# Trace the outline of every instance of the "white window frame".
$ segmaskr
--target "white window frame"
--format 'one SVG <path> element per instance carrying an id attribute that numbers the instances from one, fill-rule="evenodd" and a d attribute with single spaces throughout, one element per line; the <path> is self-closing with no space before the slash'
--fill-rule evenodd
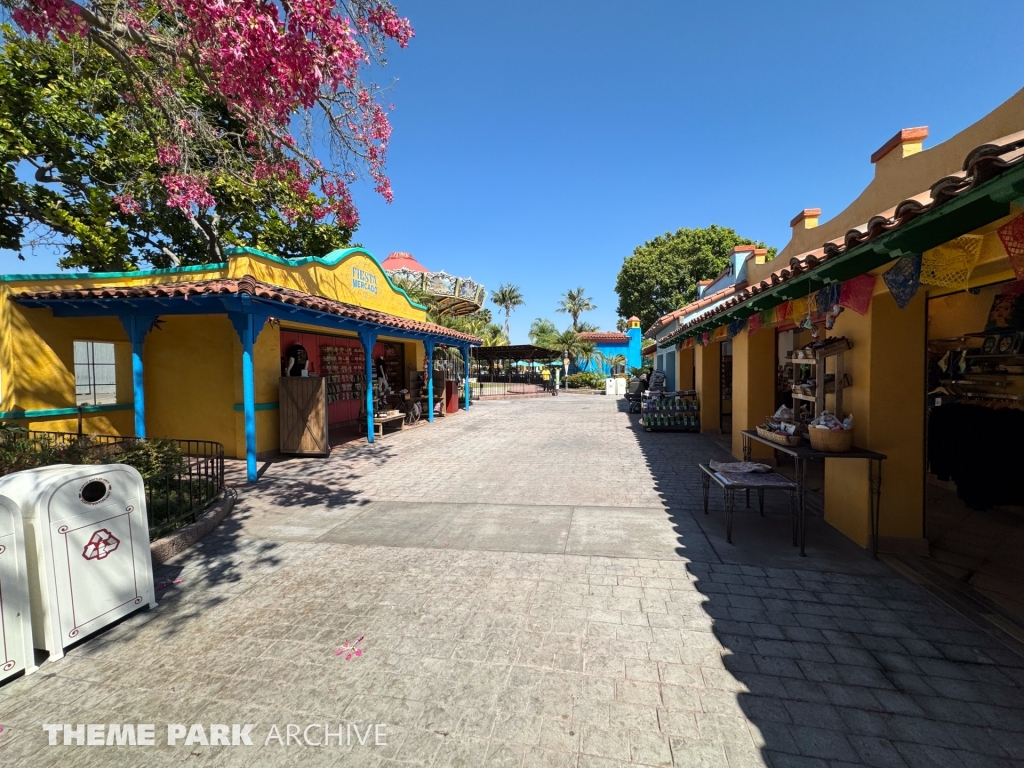
<path id="1" fill-rule="evenodd" d="M 117 386 L 116 347 L 113 342 L 74 340 L 75 401 L 77 405 L 105 405 L 117 403 Z"/>

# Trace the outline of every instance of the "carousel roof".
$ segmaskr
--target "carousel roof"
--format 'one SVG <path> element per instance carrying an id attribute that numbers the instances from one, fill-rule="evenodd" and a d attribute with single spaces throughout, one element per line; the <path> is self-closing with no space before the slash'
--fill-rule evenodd
<path id="1" fill-rule="evenodd" d="M 393 252 L 380 264 L 385 271 L 390 271 L 404 269 L 411 271 L 425 273 L 430 271 L 418 262 L 410 253 L 402 252 Z"/>
<path id="2" fill-rule="evenodd" d="M 439 315 L 459 316 L 477 312 L 483 307 L 486 296 L 484 287 L 476 283 L 472 279 L 455 277 L 443 272 L 432 272 L 417 261 L 409 252 L 393 252 L 380 264 L 393 280 L 397 278 L 400 282 L 414 285 L 432 296 Z"/>

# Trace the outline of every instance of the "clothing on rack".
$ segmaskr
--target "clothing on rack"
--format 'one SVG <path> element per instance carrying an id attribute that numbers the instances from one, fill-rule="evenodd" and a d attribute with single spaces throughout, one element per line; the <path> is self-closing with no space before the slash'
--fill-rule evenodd
<path id="1" fill-rule="evenodd" d="M 1024 409 L 1012 401 L 993 400 L 986 402 L 961 402 L 934 408 L 930 411 L 928 437 L 928 459 L 930 470 L 942 480 L 956 482 L 958 495 L 968 507 L 979 510 L 998 505 L 1024 505 L 1024 479 L 1020 473 L 1024 462 Z"/>

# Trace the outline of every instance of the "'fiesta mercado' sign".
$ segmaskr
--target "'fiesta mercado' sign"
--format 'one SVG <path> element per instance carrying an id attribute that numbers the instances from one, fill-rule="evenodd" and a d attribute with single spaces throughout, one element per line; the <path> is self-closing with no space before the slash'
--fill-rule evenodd
<path id="1" fill-rule="evenodd" d="M 352 267 L 352 287 L 355 289 L 365 290 L 373 294 L 377 294 L 377 280 L 376 275 L 365 271 L 356 267 Z"/>

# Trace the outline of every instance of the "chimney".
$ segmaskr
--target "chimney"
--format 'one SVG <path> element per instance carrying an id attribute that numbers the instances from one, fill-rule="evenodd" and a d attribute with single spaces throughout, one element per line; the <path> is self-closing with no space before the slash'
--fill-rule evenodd
<path id="1" fill-rule="evenodd" d="M 803 210 L 792 219 L 790 223 L 794 239 L 800 231 L 812 229 L 817 227 L 821 212 L 821 208 L 813 208 Z"/>
<path id="2" fill-rule="evenodd" d="M 754 250 L 754 264 L 763 264 L 767 262 L 767 252 L 768 252 L 766 248 L 759 248 Z"/>
<path id="3" fill-rule="evenodd" d="M 880 168 L 889 166 L 900 161 L 904 158 L 917 153 L 923 150 L 923 142 L 929 132 L 927 125 L 919 127 L 902 129 L 871 155 L 871 161 L 875 166 L 877 176 Z"/>
<path id="4" fill-rule="evenodd" d="M 703 298 L 704 292 L 707 288 L 713 281 L 709 279 L 707 280 L 702 280 L 698 281 L 697 286 L 697 299 Z"/>

